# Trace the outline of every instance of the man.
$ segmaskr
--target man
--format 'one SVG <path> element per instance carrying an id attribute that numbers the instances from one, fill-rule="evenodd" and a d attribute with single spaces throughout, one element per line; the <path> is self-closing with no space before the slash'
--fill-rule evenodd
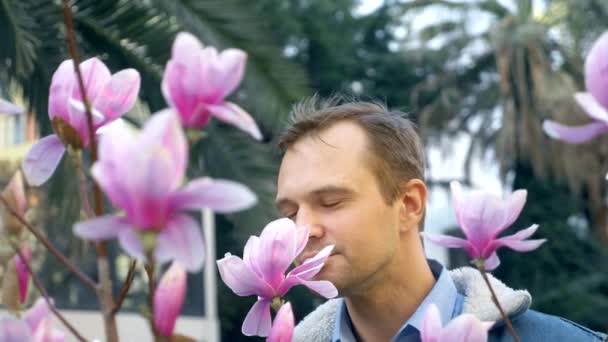
<path id="1" fill-rule="evenodd" d="M 424 181 L 424 157 L 422 143 L 414 125 L 400 112 L 389 112 L 384 106 L 374 103 L 358 102 L 338 104 L 336 100 L 321 102 L 313 98 L 294 107 L 291 124 L 282 136 L 279 144 L 284 153 L 278 178 L 277 205 L 283 215 L 311 228 L 308 245 L 296 261 L 301 262 L 329 244 L 335 244 L 335 249 L 316 278 L 329 280 L 338 288 L 341 298 L 328 301 L 306 317 L 296 328 L 294 341 L 370 342 L 387 341 L 418 341 L 423 314 L 430 303 L 435 303 L 440 309 L 443 324 L 461 313 L 471 313 L 485 321 L 497 321 L 490 333 L 490 341 L 511 341 L 510 337 L 478 271 L 468 267 L 449 272 L 436 262 L 426 259 L 419 233 L 424 219 L 427 190 Z M 498 297 L 522 341 L 603 341 L 604 336 L 563 319 L 529 310 L 531 299 L 528 291 L 512 290 L 492 277 Z"/>

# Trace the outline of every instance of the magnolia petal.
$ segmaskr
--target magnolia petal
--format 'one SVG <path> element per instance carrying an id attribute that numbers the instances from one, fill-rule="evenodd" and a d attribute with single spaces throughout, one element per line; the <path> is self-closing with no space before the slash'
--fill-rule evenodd
<path id="1" fill-rule="evenodd" d="M 570 143 L 574 144 L 578 144 L 586 142 L 599 135 L 608 131 L 608 126 L 602 122 L 594 122 L 586 125 L 578 126 L 566 126 L 550 120 L 545 120 L 543 123 L 543 129 L 550 137 Z"/>
<path id="2" fill-rule="evenodd" d="M 166 101 L 177 113 L 183 126 L 186 127 L 190 127 L 190 122 L 194 119 L 194 115 L 196 108 L 200 107 L 197 97 L 193 92 L 188 92 L 185 88 L 184 79 L 188 74 L 191 78 L 194 73 L 187 69 L 187 66 L 171 59 L 166 65 L 161 86 L 161 89 Z"/>
<path id="3" fill-rule="evenodd" d="M 129 255 L 143 262 L 146 262 L 146 259 L 143 246 L 140 238 L 133 229 L 125 229 L 120 231 L 118 235 L 119 243 L 122 249 Z"/>
<path id="4" fill-rule="evenodd" d="M 276 315 L 266 342 L 291 342 L 292 340 L 295 321 L 291 305 L 289 302 L 282 305 Z"/>
<path id="5" fill-rule="evenodd" d="M 249 188 L 242 184 L 233 181 L 217 179 L 213 179 L 205 177 L 192 180 L 182 188 L 175 192 L 171 200 L 171 211 L 208 208 L 221 213 L 228 213 L 247 209 L 253 206 L 257 201 L 257 197 Z"/>
<path id="6" fill-rule="evenodd" d="M 442 328 L 441 319 L 439 311 L 437 307 L 434 303 L 431 303 L 426 310 L 424 314 L 421 328 L 420 332 L 421 342 L 437 342 L 440 336 Z"/>
<path id="7" fill-rule="evenodd" d="M 159 282 L 154 294 L 154 322 L 156 329 L 162 337 L 172 337 L 175 324 L 184 302 L 187 284 L 187 275 L 185 270 L 178 262 L 174 262 L 168 270 L 164 274 Z"/>
<path id="8" fill-rule="evenodd" d="M 482 324 L 476 317 L 470 314 L 462 314 L 451 321 L 442 329 L 439 341 L 442 342 L 455 341 L 478 342 L 486 342 L 488 337 L 487 329 Z"/>
<path id="9" fill-rule="evenodd" d="M 333 298 L 338 296 L 338 291 L 336 287 L 330 282 L 326 280 L 313 281 L 305 280 L 298 278 L 300 280 L 299 284 L 303 285 L 312 291 L 323 297 L 328 298 Z"/>
<path id="10" fill-rule="evenodd" d="M 243 323 L 242 328 L 242 333 L 247 336 L 259 336 L 264 337 L 268 336 L 271 328 L 271 324 L 270 301 L 265 299 L 259 299 L 252 307 L 248 313 Z"/>
<path id="11" fill-rule="evenodd" d="M 53 321 L 51 317 L 47 317 L 41 322 L 39 326 L 34 332 L 33 341 L 36 342 L 65 342 L 65 335 L 61 330 L 54 328 Z"/>
<path id="12" fill-rule="evenodd" d="M 262 135 L 256 123 L 249 113 L 245 112 L 242 108 L 235 104 L 230 102 L 225 102 L 218 105 L 208 105 L 207 108 L 217 119 L 234 126 L 245 132 L 257 140 L 262 140 Z"/>
<path id="13" fill-rule="evenodd" d="M 450 236 L 446 235 L 429 233 L 424 232 L 420 234 L 428 240 L 434 243 L 447 248 L 465 248 L 470 246 L 470 243 L 465 239 Z"/>
<path id="14" fill-rule="evenodd" d="M 22 216 L 25 214 L 27 204 L 26 201 L 23 180 L 23 178 L 19 170 L 15 172 L 9 183 L 2 192 L 5 199 L 8 199 L 9 203 L 14 203 L 16 206 L 15 211 Z"/>
<path id="15" fill-rule="evenodd" d="M 87 99 L 90 103 L 94 103 L 99 94 L 103 91 L 105 85 L 110 81 L 111 77 L 110 71 L 104 63 L 100 59 L 93 57 L 84 61 L 80 64 L 80 68 L 87 95 Z M 83 101 L 81 91 L 79 86 L 75 86 L 72 91 L 72 98 Z"/>
<path id="16" fill-rule="evenodd" d="M 23 320 L 12 317 L 2 317 L 0 320 L 0 341 L 9 342 L 25 342 L 32 341 L 33 337 L 30 329 L 26 323 Z"/>
<path id="17" fill-rule="evenodd" d="M 129 163 L 124 162 L 130 160 L 129 156 L 137 152 L 136 138 L 133 132 L 125 126 L 117 125 L 114 129 L 105 131 L 100 137 L 99 150 L 99 157 L 98 161 L 94 163 L 91 169 L 91 174 L 108 198 L 114 207 L 124 209 L 129 212 L 133 211 L 130 208 L 132 202 L 128 184 L 125 183 L 125 175 L 129 173 Z"/>
<path id="18" fill-rule="evenodd" d="M 221 52 L 218 57 L 218 62 L 215 66 L 215 70 L 220 77 L 215 84 L 219 93 L 218 96 L 223 99 L 234 91 L 241 81 L 243 77 L 244 73 L 247 56 L 245 52 L 239 49 L 231 48 L 232 49 L 227 49 Z"/>
<path id="19" fill-rule="evenodd" d="M 523 240 L 513 239 L 509 239 L 507 236 L 506 238 L 498 239 L 496 242 L 500 245 L 505 246 L 517 251 L 521 252 L 525 252 L 534 250 L 541 246 L 547 240 L 545 239 Z"/>
<path id="20" fill-rule="evenodd" d="M 334 245 L 330 245 L 325 247 L 313 257 L 306 260 L 300 265 L 291 270 L 286 277 L 281 283 L 277 290 L 278 293 L 282 296 L 292 287 L 305 282 L 311 279 L 320 272 L 325 262 L 333 250 Z"/>
<path id="21" fill-rule="evenodd" d="M 531 226 L 512 235 L 503 237 L 495 240 L 491 242 L 484 254 L 487 254 L 494 251 L 500 247 L 505 246 L 520 252 L 530 251 L 536 249 L 546 241 L 546 239 L 524 240 L 528 238 L 537 230 L 538 226 L 535 224 Z"/>
<path id="22" fill-rule="evenodd" d="M 296 228 L 295 224 L 291 219 L 283 218 L 271 222 L 264 228 L 260 236 L 260 241 L 258 258 L 257 262 L 263 277 L 273 288 L 278 288 L 284 278 L 284 273 L 295 258 L 296 246 Z"/>
<path id="23" fill-rule="evenodd" d="M 32 330 L 36 330 L 43 321 L 44 320 L 51 315 L 51 310 L 44 298 L 40 297 L 36 301 L 32 307 L 25 312 L 23 319 Z"/>
<path id="24" fill-rule="evenodd" d="M 117 237 L 121 231 L 132 229 L 126 218 L 113 215 L 108 215 L 104 216 L 98 217 L 75 224 L 73 230 L 75 235 L 86 240 L 91 240 L 95 241 L 112 239 Z"/>
<path id="25" fill-rule="evenodd" d="M 171 163 L 170 173 L 165 176 L 169 178 L 172 185 L 172 189 L 176 188 L 182 183 L 187 165 L 188 151 L 187 140 L 176 114 L 172 109 L 165 109 L 154 114 L 147 122 L 141 132 L 139 146 L 151 146 L 160 145 L 167 154 L 166 156 L 162 156 L 170 159 Z"/>
<path id="26" fill-rule="evenodd" d="M 497 268 L 500 264 L 500 260 L 495 251 L 488 257 L 488 258 L 484 260 L 484 264 L 485 270 L 490 271 L 491 271 Z"/>
<path id="27" fill-rule="evenodd" d="M 155 251 L 156 260 L 162 263 L 171 260 L 175 260 L 185 267 L 190 272 L 197 272 L 202 268 L 205 258 L 205 247 L 201 230 L 197 222 L 187 215 L 177 215 L 171 218 L 164 229 L 159 234 L 157 240 L 157 245 Z"/>
<path id="28" fill-rule="evenodd" d="M 172 59 L 175 59 L 180 62 L 188 61 L 190 57 L 191 59 L 192 52 L 198 51 L 203 49 L 203 46 L 196 36 L 190 33 L 186 32 L 179 32 L 176 36 L 174 43 L 172 47 Z"/>
<path id="29" fill-rule="evenodd" d="M 21 253 L 25 259 L 22 259 L 19 255 L 15 255 L 15 263 L 19 285 L 19 297 L 21 304 L 24 304 L 26 299 L 28 287 L 29 279 L 29 267 L 31 259 L 31 251 L 28 245 L 24 244 L 21 248 Z"/>
<path id="30" fill-rule="evenodd" d="M 244 248 L 243 255 L 243 260 L 248 266 L 248 267 L 258 275 L 258 277 L 263 278 L 263 274 L 258 264 L 259 257 L 260 251 L 260 241 L 259 237 L 255 236 L 250 236 Z"/>
<path id="31" fill-rule="evenodd" d="M 520 214 L 526 202 L 527 194 L 527 190 L 518 190 L 514 192 L 506 199 L 505 204 L 506 217 L 502 227 L 506 228 L 513 224 Z"/>
<path id="32" fill-rule="evenodd" d="M 593 44 L 586 58 L 584 67 L 585 77 L 585 84 L 586 88 L 600 104 L 606 108 L 608 108 L 608 77 L 606 74 L 606 70 L 608 70 L 608 33 L 603 33 Z"/>
<path id="33" fill-rule="evenodd" d="M 0 99 L 0 114 L 6 114 L 10 115 L 19 114 L 23 112 L 23 108 L 20 107 L 7 101 Z"/>
<path id="34" fill-rule="evenodd" d="M 256 295 L 265 298 L 270 298 L 274 297 L 275 293 L 274 289 L 260 277 L 253 272 L 243 260 L 236 256 L 230 255 L 226 255 L 224 258 L 217 261 L 218 270 L 223 281 L 236 295 L 243 296 Z"/>
<path id="35" fill-rule="evenodd" d="M 297 256 L 301 254 L 306 246 L 309 238 L 310 231 L 310 227 L 308 226 L 298 226 L 300 227 L 296 227 L 296 250 L 295 255 Z"/>
<path id="36" fill-rule="evenodd" d="M 84 145 L 88 146 L 89 142 L 88 125 L 86 110 L 85 104 L 79 100 L 73 99 L 68 100 L 68 111 L 69 117 L 68 121 L 70 125 L 78 132 L 81 139 Z M 104 122 L 104 115 L 94 107 L 90 107 L 93 121 L 94 129 L 100 125 Z"/>
<path id="37" fill-rule="evenodd" d="M 20 295 L 19 280 L 17 266 L 14 259 L 6 265 L 4 265 L 3 276 L 1 280 L 2 282 L 2 287 L 0 293 L 3 306 L 8 311 L 12 313 L 18 313 L 21 308 L 21 304 L 19 300 Z"/>
<path id="38" fill-rule="evenodd" d="M 575 94 L 575 98 L 579 105 L 584 109 L 585 113 L 589 115 L 592 119 L 603 122 L 608 124 L 608 113 L 607 109 L 602 106 L 590 93 L 584 92 L 579 92 Z"/>
<path id="39" fill-rule="evenodd" d="M 289 272 L 289 275 L 297 275 L 297 276 L 307 280 L 312 278 L 318 273 L 333 250 L 335 246 L 333 245 L 328 245 L 323 248 L 314 256 L 305 260 L 302 264 L 296 267 Z M 316 272 L 309 272 L 312 270 L 316 270 Z"/>
<path id="40" fill-rule="evenodd" d="M 48 111 L 50 119 L 56 117 L 60 117 L 67 121 L 69 120 L 67 106 L 73 90 L 76 84 L 76 79 L 74 71 L 74 65 L 72 60 L 69 59 L 62 62 L 52 76 L 51 84 L 49 92 Z"/>
<path id="41" fill-rule="evenodd" d="M 125 69 L 111 76 L 110 81 L 104 86 L 103 90 L 97 97 L 93 103 L 93 107 L 102 113 L 104 117 L 104 124 L 117 118 L 129 111 L 134 105 L 138 95 L 141 81 L 139 73 L 134 69 Z"/>
<path id="42" fill-rule="evenodd" d="M 39 140 L 30 150 L 26 155 L 22 163 L 22 167 L 27 183 L 33 186 L 39 186 L 48 180 L 58 166 L 65 151 L 65 147 L 59 138 L 53 134 Z"/>

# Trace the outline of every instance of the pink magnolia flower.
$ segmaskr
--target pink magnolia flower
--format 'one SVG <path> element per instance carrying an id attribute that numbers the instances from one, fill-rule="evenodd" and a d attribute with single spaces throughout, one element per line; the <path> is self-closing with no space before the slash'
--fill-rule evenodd
<path id="1" fill-rule="evenodd" d="M 255 122 L 251 116 L 236 104 L 225 101 L 226 97 L 236 89 L 243 77 L 247 55 L 244 51 L 237 49 L 227 49 L 220 53 L 213 47 L 204 47 L 196 37 L 188 33 L 182 32 L 177 35 L 172 50 L 172 56 L 166 66 L 162 83 L 162 89 L 165 99 L 179 114 L 183 126 L 187 128 L 199 129 L 207 126 L 212 115 L 220 120 L 233 125 L 247 133 L 259 141 L 262 137 Z"/>
<path id="2" fill-rule="evenodd" d="M 84 105 L 74 68 L 72 59 L 62 62 L 53 75 L 50 89 L 48 107 L 49 114 L 55 134 L 50 135 L 39 140 L 26 155 L 23 164 L 24 173 L 29 184 L 37 186 L 47 181 L 58 165 L 65 151 L 65 146 L 70 146 L 77 150 L 88 147 L 89 143 L 89 135 Z M 87 96 L 92 108 L 94 131 L 112 122 L 130 110 L 136 101 L 140 86 L 140 75 L 135 69 L 126 69 L 112 75 L 106 65 L 97 58 L 90 58 L 80 64 L 84 80 Z"/>
<path id="3" fill-rule="evenodd" d="M 421 337 L 421 342 L 486 342 L 488 337 L 488 332 L 494 323 L 492 322 L 482 322 L 473 315 L 469 314 L 463 314 L 450 321 L 443 329 L 439 311 L 435 304 L 430 304 L 424 315 L 420 333 Z"/>
<path id="4" fill-rule="evenodd" d="M 64 333 L 60 330 L 54 327 L 53 322 L 52 312 L 44 298 L 39 298 L 31 308 L 23 314 L 23 319 L 31 329 L 33 337 L 32 342 L 62 342 L 66 339 Z"/>
<path id="5" fill-rule="evenodd" d="M 7 101 L 0 99 L 0 114 L 9 114 L 7 115 L 19 114 L 23 112 L 23 108 L 20 107 Z"/>
<path id="6" fill-rule="evenodd" d="M 19 299 L 22 305 L 24 304 L 26 299 L 28 287 L 29 280 L 29 276 L 28 265 L 30 265 L 31 255 L 31 251 L 28 244 L 24 244 L 21 248 L 21 253 L 25 259 L 24 261 L 19 255 L 15 255 L 13 259 L 15 263 L 16 268 L 19 287 Z"/>
<path id="7" fill-rule="evenodd" d="M 157 330 L 160 335 L 166 337 L 171 337 L 173 334 L 174 327 L 179 314 L 182 308 L 186 292 L 187 280 L 186 270 L 177 262 L 173 262 L 171 266 L 164 274 L 159 283 L 154 295 L 154 323 Z"/>
<path id="8" fill-rule="evenodd" d="M 291 342 L 295 325 L 293 312 L 290 302 L 282 305 L 275 317 L 273 324 L 266 342 Z"/>
<path id="9" fill-rule="evenodd" d="M 0 321 L 0 341 L 7 342 L 61 342 L 65 341 L 65 336 L 63 332 L 53 326 L 52 318 L 52 314 L 46 302 L 43 298 L 39 298 L 33 307 L 26 311 L 21 319 L 13 317 L 3 317 Z"/>
<path id="10" fill-rule="evenodd" d="M 0 341 L 9 342 L 26 342 L 33 340 L 31 328 L 23 320 L 10 316 L 0 318 Z"/>
<path id="11" fill-rule="evenodd" d="M 13 176 L 6 187 L 3 190 L 1 194 L 8 203 L 12 210 L 22 217 L 25 215 L 27 205 L 23 181 L 20 171 L 17 171 Z M 4 234 L 8 233 L 9 234 L 19 235 L 23 228 L 21 222 L 13 215 L 5 209 L 3 205 L 0 208 L 0 230 Z"/>
<path id="12" fill-rule="evenodd" d="M 91 174 L 114 206 L 124 211 L 124 215 L 108 215 L 75 224 L 74 231 L 77 236 L 90 240 L 105 240 L 117 237 L 122 248 L 133 257 L 143 260 L 151 253 L 159 263 L 177 259 L 188 271 L 196 272 L 202 267 L 205 253 L 201 230 L 197 222 L 182 211 L 205 208 L 225 213 L 246 209 L 255 204 L 256 196 L 242 184 L 225 180 L 214 180 L 210 178 L 197 178 L 182 186 L 187 164 L 188 148 L 185 136 L 178 119 L 172 111 L 166 110 L 152 116 L 138 136 L 125 126 L 118 126 L 100 137 L 99 160 L 92 166 Z"/>
<path id="13" fill-rule="evenodd" d="M 579 104 L 585 111 L 588 116 L 592 119 L 591 123 L 580 126 L 566 126 L 550 120 L 546 120 L 543 124 L 543 128 L 547 134 L 553 138 L 576 144 L 586 142 L 598 135 L 603 133 L 608 132 L 608 32 L 605 32 L 593 45 L 585 61 L 585 85 L 588 92 L 580 92 L 575 94 L 575 98 Z"/>
<path id="14" fill-rule="evenodd" d="M 452 236 L 422 233 L 428 240 L 448 248 L 464 248 L 472 259 L 484 261 L 485 270 L 493 270 L 501 263 L 495 251 L 499 248 L 505 246 L 520 252 L 534 250 L 544 243 L 546 239 L 527 240 L 539 227 L 535 224 L 513 235 L 498 238 L 499 234 L 509 227 L 518 217 L 526 201 L 527 192 L 523 190 L 516 191 L 504 200 L 492 194 L 481 191 L 473 191 L 467 194 L 463 194 L 459 182 L 451 182 L 452 197 L 458 223 L 465 235 L 466 239 L 457 238 Z"/>
<path id="15" fill-rule="evenodd" d="M 308 259 L 285 275 L 284 273 L 306 246 L 308 240 L 309 228 L 303 227 L 297 229 L 295 223 L 287 218 L 283 218 L 269 223 L 264 229 L 259 237 L 255 236 L 250 237 L 244 248 L 243 259 L 229 253 L 222 259 L 217 261 L 219 272 L 224 283 L 236 294 L 240 296 L 257 295 L 258 300 L 249 311 L 242 327 L 243 334 L 248 335 L 267 336 L 271 327 L 271 320 L 270 307 L 273 299 L 284 296 L 290 288 L 296 285 L 303 285 L 322 296 L 329 298 L 337 296 L 338 292 L 334 285 L 328 281 L 315 281 L 311 279 L 320 271 L 333 249 L 333 245 L 326 246 L 316 255 Z"/>

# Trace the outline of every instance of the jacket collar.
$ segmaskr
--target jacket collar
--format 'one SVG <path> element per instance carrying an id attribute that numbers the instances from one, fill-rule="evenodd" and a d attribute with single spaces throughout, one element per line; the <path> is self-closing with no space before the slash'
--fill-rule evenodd
<path id="1" fill-rule="evenodd" d="M 464 267 L 449 271 L 458 292 L 464 296 L 463 309 L 462 313 L 472 314 L 483 321 L 493 321 L 498 322 L 495 326 L 502 325 L 502 318 L 499 311 L 492 301 L 491 294 L 478 270 L 471 267 Z M 294 341 L 330 341 L 339 305 L 341 301 L 337 299 L 330 299 L 304 318 L 296 327 L 294 333 Z M 525 312 L 531 306 L 531 296 L 528 291 L 511 289 L 499 280 L 488 274 L 489 280 L 503 308 L 508 316 L 513 319 Z"/>

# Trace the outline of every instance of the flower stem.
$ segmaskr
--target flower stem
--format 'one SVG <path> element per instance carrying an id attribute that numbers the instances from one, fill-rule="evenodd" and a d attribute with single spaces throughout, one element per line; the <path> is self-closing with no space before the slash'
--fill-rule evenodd
<path id="1" fill-rule="evenodd" d="M 135 269 L 137 264 L 136 260 L 132 260 L 131 263 L 127 276 L 119 294 L 118 298 L 113 309 L 113 313 L 115 314 L 119 311 L 122 304 L 127 294 L 134 279 L 135 275 Z"/>
<path id="2" fill-rule="evenodd" d="M 71 150 L 71 147 L 68 147 L 68 151 L 76 169 L 78 180 L 79 190 L 83 208 L 85 212 L 88 219 L 95 217 L 95 214 L 92 209 L 89 200 L 89 196 L 87 191 L 86 182 L 86 178 L 82 164 L 82 151 L 80 150 L 75 151 Z"/>
<path id="3" fill-rule="evenodd" d="M 148 262 L 144 267 L 148 278 L 149 298 L 150 315 L 149 320 L 152 332 L 153 333 L 155 342 L 162 342 L 162 339 L 157 330 L 155 324 L 154 301 L 154 297 L 156 288 L 155 277 L 155 263 L 153 257 L 150 252 L 147 258 Z"/>
<path id="4" fill-rule="evenodd" d="M 79 269 L 62 253 L 40 232 L 32 226 L 20 215 L 14 210 L 3 196 L 0 196 L 0 200 L 7 210 L 36 237 L 36 239 L 42 243 L 49 252 L 56 257 L 58 261 L 64 265 L 69 270 L 73 273 L 87 286 L 97 292 L 97 284 Z"/>
<path id="5" fill-rule="evenodd" d="M 31 277 L 34 284 L 46 302 L 49 308 L 55 315 L 72 334 L 80 341 L 87 341 L 67 320 L 56 308 L 52 302 L 50 301 L 48 293 L 42 284 L 40 280 L 32 269 L 30 265 L 27 260 L 18 247 L 10 238 L 9 242 L 14 250 L 19 256 L 26 268 Z"/>
<path id="6" fill-rule="evenodd" d="M 100 288 L 98 292 L 98 300 L 100 304 L 104 320 L 106 340 L 110 342 L 116 342 L 119 340 L 115 314 L 113 310 L 115 306 L 112 291 L 112 284 L 110 276 L 107 247 L 105 242 L 95 242 L 95 249 L 97 256 L 98 271 L 100 282 Z M 69 0 L 63 0 L 63 13 L 66 30 L 66 41 L 73 63 L 81 95 L 85 108 L 91 158 L 94 163 L 97 159 L 97 145 L 93 123 L 93 118 L 89 100 L 88 100 L 85 86 L 80 68 L 80 63 L 75 41 L 72 17 L 72 13 Z M 103 213 L 103 207 L 101 191 L 97 184 L 93 183 L 94 214 L 100 217 Z"/>
<path id="7" fill-rule="evenodd" d="M 494 303 L 498 309 L 501 315 L 503 320 L 507 327 L 515 342 L 519 342 L 520 341 L 518 336 L 514 329 L 510 320 L 504 311 L 498 300 L 498 299 L 488 278 L 486 272 L 484 265 L 481 263 L 476 263 L 479 270 L 485 282 L 489 289 Z"/>

